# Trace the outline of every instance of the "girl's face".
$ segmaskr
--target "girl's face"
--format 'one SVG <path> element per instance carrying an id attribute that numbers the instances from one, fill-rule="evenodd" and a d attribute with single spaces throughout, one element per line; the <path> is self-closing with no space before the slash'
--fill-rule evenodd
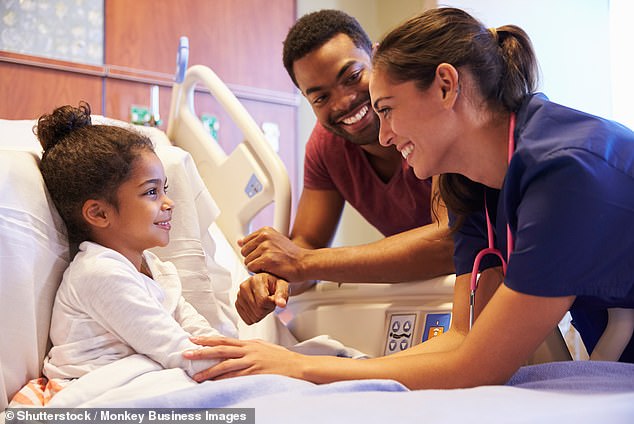
<path id="1" fill-rule="evenodd" d="M 167 195 L 167 181 L 162 164 L 156 154 L 150 151 L 142 151 L 136 160 L 130 178 L 123 183 L 117 191 L 118 208 L 111 207 L 109 212 L 110 224 L 108 228 L 109 236 L 113 248 L 129 258 L 137 258 L 144 250 L 158 246 L 164 246 L 168 244 L 171 225 L 173 202 Z"/>
<path id="2" fill-rule="evenodd" d="M 380 124 L 379 141 L 384 146 L 394 145 L 413 169 L 418 178 L 425 179 L 446 171 L 447 155 L 449 151 L 451 137 L 449 133 L 451 125 L 443 99 L 442 94 L 435 83 L 424 91 L 420 91 L 412 81 L 394 84 L 388 80 L 386 73 L 376 68 L 372 73 L 370 81 L 370 93 L 373 107 L 379 117 Z"/>

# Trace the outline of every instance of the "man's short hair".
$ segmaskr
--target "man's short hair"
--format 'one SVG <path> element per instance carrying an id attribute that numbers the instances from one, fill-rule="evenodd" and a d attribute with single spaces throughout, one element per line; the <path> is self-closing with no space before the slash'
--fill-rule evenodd
<path id="1" fill-rule="evenodd" d="M 291 27 L 284 42 L 283 55 L 283 63 L 294 84 L 298 86 L 293 69 L 294 62 L 320 47 L 338 34 L 345 34 L 350 37 L 356 47 L 363 49 L 371 56 L 372 44 L 370 38 L 355 18 L 339 10 L 325 9 L 304 15 Z"/>

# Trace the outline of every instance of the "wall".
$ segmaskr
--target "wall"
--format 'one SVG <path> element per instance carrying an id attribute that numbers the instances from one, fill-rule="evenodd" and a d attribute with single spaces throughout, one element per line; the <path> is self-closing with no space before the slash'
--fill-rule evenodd
<path id="1" fill-rule="evenodd" d="M 610 75 L 609 0 L 534 0 L 529 3 L 521 0 L 507 0 L 503 4 L 495 0 L 446 0 L 443 4 L 462 8 L 480 19 L 490 28 L 512 23 L 523 28 L 531 37 L 541 68 L 541 90 L 553 101 L 598 115 L 610 117 L 612 112 Z"/>
<path id="2" fill-rule="evenodd" d="M 634 18 L 634 3 L 630 0 L 610 0 L 610 45 L 612 93 L 612 115 L 614 119 L 634 129 L 634 109 L 631 105 L 634 94 L 634 86 L 631 82 L 631 73 L 634 66 L 634 57 L 632 53 L 632 40 L 634 40 L 634 26 L 632 22 Z"/>

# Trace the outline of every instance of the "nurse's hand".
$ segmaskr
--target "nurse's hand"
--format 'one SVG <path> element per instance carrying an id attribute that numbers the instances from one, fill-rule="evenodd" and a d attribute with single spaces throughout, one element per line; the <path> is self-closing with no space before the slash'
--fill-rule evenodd
<path id="1" fill-rule="evenodd" d="M 249 325 L 258 322 L 278 307 L 282 308 L 286 307 L 287 302 L 289 295 L 289 284 L 285 281 L 275 276 L 265 273 L 260 273 L 252 276 L 241 283 L 235 304 L 237 311 L 244 322 Z"/>
<path id="2" fill-rule="evenodd" d="M 250 272 L 267 272 L 281 277 L 290 282 L 299 282 L 305 280 L 302 267 L 307 250 L 297 245 L 287 237 L 270 227 L 264 227 L 240 239 L 237 244 L 241 247 L 241 254 L 245 257 L 244 262 Z"/>
<path id="3" fill-rule="evenodd" d="M 229 338 L 207 337 L 195 337 L 191 339 L 194 343 L 207 347 L 185 351 L 182 355 L 187 359 L 193 360 L 202 359 L 216 359 L 221 361 L 216 365 L 194 375 L 193 379 L 199 382 L 210 379 L 215 380 L 239 376 L 257 374 L 278 374 L 301 379 L 301 367 L 303 355 L 290 351 L 280 346 L 259 340 L 241 340 Z"/>

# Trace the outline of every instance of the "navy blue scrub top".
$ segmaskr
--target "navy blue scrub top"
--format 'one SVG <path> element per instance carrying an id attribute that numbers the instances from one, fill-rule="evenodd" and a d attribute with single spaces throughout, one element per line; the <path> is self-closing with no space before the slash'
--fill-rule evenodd
<path id="1" fill-rule="evenodd" d="M 516 147 L 501 190 L 486 189 L 487 201 L 496 236 L 496 246 L 506 258 L 506 224 L 510 226 L 515 246 L 509 261 L 505 283 L 511 289 L 528 294 L 546 297 L 576 295 L 576 300 L 571 309 L 573 324 L 580 333 L 588 351 L 592 351 L 607 324 L 607 307 L 634 307 L 634 133 L 622 125 L 550 102 L 540 93 L 528 98 L 517 113 L 515 136 Z M 455 245 L 454 260 L 458 275 L 470 273 L 476 253 L 487 246 L 485 212 L 471 214 L 454 236 Z M 634 336 L 622 356 L 621 361 L 634 362 Z M 489 255 L 482 263 L 481 270 L 498 265 L 500 261 Z"/>

